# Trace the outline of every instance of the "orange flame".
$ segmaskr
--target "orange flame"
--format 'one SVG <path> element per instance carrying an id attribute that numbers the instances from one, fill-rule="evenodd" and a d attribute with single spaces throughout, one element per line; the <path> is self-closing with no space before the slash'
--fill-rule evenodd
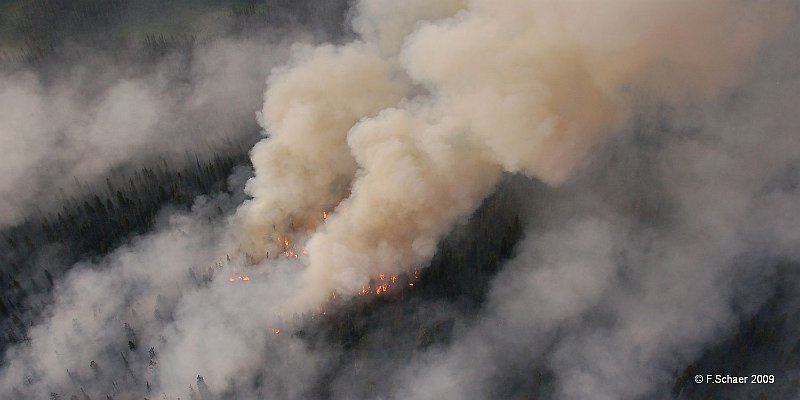
<path id="1" fill-rule="evenodd" d="M 375 285 L 373 290 L 372 286 L 362 287 L 357 294 L 363 297 L 373 294 L 377 296 L 386 295 L 391 289 L 393 285 L 407 284 L 411 288 L 415 287 L 415 282 L 419 280 L 419 270 L 414 270 L 405 275 L 408 279 L 403 282 L 400 278 L 400 275 L 390 274 L 381 273 L 376 275 L 373 281 Z M 331 298 L 331 299 L 335 299 L 335 293 Z"/>
<path id="2" fill-rule="evenodd" d="M 238 275 L 228 279 L 229 282 L 242 281 L 250 281 L 251 279 L 249 276 L 245 275 Z"/>
<path id="3" fill-rule="evenodd" d="M 291 243 L 289 239 L 284 237 L 283 241 L 283 245 L 284 249 L 282 253 L 285 257 L 292 258 L 298 258 L 298 255 L 294 250 L 291 245 Z"/>
<path id="4" fill-rule="evenodd" d="M 385 294 L 388 290 L 390 286 L 391 285 L 385 284 L 383 284 L 376 287 L 376 295 L 378 295 Z"/>

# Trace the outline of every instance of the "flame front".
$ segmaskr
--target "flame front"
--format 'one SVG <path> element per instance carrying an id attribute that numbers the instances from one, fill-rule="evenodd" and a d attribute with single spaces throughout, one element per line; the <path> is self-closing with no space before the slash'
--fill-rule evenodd
<path id="1" fill-rule="evenodd" d="M 298 255 L 291 243 L 291 242 L 288 238 L 284 238 L 283 241 L 283 250 L 282 254 L 286 257 L 289 258 L 293 258 L 297 259 Z"/>

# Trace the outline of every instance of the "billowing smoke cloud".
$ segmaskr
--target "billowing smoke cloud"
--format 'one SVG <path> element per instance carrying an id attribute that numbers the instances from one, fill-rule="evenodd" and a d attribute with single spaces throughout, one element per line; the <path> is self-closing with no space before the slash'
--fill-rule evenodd
<path id="1" fill-rule="evenodd" d="M 639 123 L 604 149 L 581 176 L 553 194 L 536 198 L 549 213 L 537 216 L 517 250 L 518 254 L 495 279 L 489 300 L 475 324 L 459 332 L 457 340 L 443 351 L 434 351 L 399 373 L 396 398 L 531 398 L 592 399 L 681 398 L 676 392 L 696 387 L 693 374 L 774 374 L 778 380 L 789 382 L 797 373 L 781 368 L 781 361 L 771 360 L 757 364 L 706 362 L 707 369 L 694 370 L 678 390 L 674 389 L 677 376 L 710 345 L 723 343 L 764 304 L 776 285 L 780 269 L 796 270 L 800 240 L 795 228 L 798 223 L 797 154 L 799 119 L 791 110 L 797 102 L 798 77 L 789 43 L 798 43 L 796 27 L 762 53 L 762 66 L 745 74 L 740 85 L 720 103 L 699 102 L 672 107 L 668 113 L 639 110 Z M 727 391 L 725 398 L 756 398 L 761 392 L 780 398 L 797 398 L 796 386 L 788 382 L 789 393 L 740 386 Z M 722 348 L 744 360 L 758 352 L 752 348 Z"/>
<path id="2" fill-rule="evenodd" d="M 272 74 L 260 120 L 269 135 L 252 152 L 256 176 L 246 186 L 253 198 L 237 209 L 233 227 L 224 224 L 217 210 L 234 211 L 243 199 L 224 195 L 198 199 L 191 213 L 164 214 L 156 232 L 140 237 L 101 260 L 82 262 L 57 285 L 54 304 L 40 323 L 28 330 L 29 341 L 9 350 L 0 377 L 0 398 L 135 398 L 362 398 L 364 393 L 385 398 L 669 398 L 676 373 L 756 311 L 769 292 L 777 261 L 798 260 L 798 163 L 797 64 L 797 27 L 783 31 L 793 9 L 777 2 L 757 7 L 737 1 L 614 1 L 602 5 L 576 1 L 444 2 L 363 0 L 353 21 L 362 39 L 343 46 L 297 47 L 292 64 Z M 366 345 L 339 359 L 345 348 L 309 338 L 295 325 L 311 318 L 291 314 L 317 305 L 335 291 L 346 297 L 379 273 L 400 272 L 425 265 L 443 235 L 468 216 L 508 173 L 519 173 L 553 185 L 532 195 L 526 236 L 495 281 L 478 315 L 458 316 L 451 342 L 437 343 L 398 363 L 392 338 L 382 337 L 377 352 Z M 284 237 L 305 243 L 309 256 L 296 261 L 273 257 Z M 397 324 L 454 310 L 419 301 L 419 314 L 398 316 Z M 239 245 L 258 258 L 270 255 L 267 269 L 255 266 L 230 251 Z M 136 119 L 161 121 L 157 109 L 144 108 Z M 154 99 L 153 88 L 139 91 L 137 103 Z"/>
<path id="3" fill-rule="evenodd" d="M 355 24 L 362 40 L 338 49 L 323 48 L 301 53 L 297 67 L 272 75 L 261 122 L 271 137 L 259 144 L 252 156 L 257 173 L 246 189 L 254 198 L 239 211 L 252 243 L 247 249 L 259 258 L 275 248 L 282 235 L 310 232 L 304 290 L 297 303 L 312 307 L 334 292 L 354 293 L 380 273 L 400 273 L 423 265 L 433 254 L 438 240 L 461 218 L 468 216 L 492 189 L 503 171 L 524 174 L 555 185 L 566 180 L 599 140 L 623 129 L 634 112 L 636 93 L 646 93 L 668 100 L 711 97 L 736 81 L 740 67 L 750 61 L 759 45 L 783 25 L 790 10 L 783 2 L 764 7 L 723 0 L 700 4 L 688 1 L 618 1 L 607 3 L 537 1 L 487 2 L 361 2 Z M 286 222 L 306 219 L 335 205 L 335 210 L 323 225 Z M 319 78 L 306 77 L 319 70 L 331 71 Z M 407 81 L 405 91 L 397 87 Z"/>
<path id="4" fill-rule="evenodd" d="M 345 196 L 357 166 L 349 153 L 345 139 L 349 128 L 363 116 L 372 114 L 400 100 L 404 87 L 398 82 L 390 81 L 391 67 L 389 63 L 366 50 L 362 44 L 338 49 L 327 45 L 315 49 L 303 48 L 298 66 L 276 72 L 270 79 L 270 90 L 260 117 L 273 133 L 269 140 L 256 145 L 252 153 L 254 159 L 264 159 L 270 162 L 253 164 L 259 178 L 248 185 L 248 192 L 260 200 L 249 204 L 247 214 L 248 233 L 254 242 L 248 250 L 255 254 L 269 250 L 265 248 L 267 241 L 280 242 L 279 233 L 288 231 L 293 224 L 302 224 L 319 219 L 323 210 L 332 208 Z M 273 246 L 273 255 L 279 248 Z"/>

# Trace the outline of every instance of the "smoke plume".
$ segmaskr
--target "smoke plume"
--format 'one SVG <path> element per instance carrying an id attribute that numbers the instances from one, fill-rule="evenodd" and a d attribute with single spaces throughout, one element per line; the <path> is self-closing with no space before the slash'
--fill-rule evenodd
<path id="1" fill-rule="evenodd" d="M 636 94 L 654 95 L 666 101 L 713 98 L 720 90 L 736 83 L 740 68 L 753 60 L 755 50 L 785 23 L 789 10 L 785 3 L 773 3 L 768 7 L 723 0 L 700 4 L 689 1 L 617 1 L 601 4 L 545 1 L 471 2 L 359 2 L 355 26 L 361 40 L 335 49 L 326 47 L 298 52 L 295 66 L 271 75 L 261 122 L 269 135 L 252 152 L 256 175 L 248 184 L 247 193 L 254 197 L 238 212 L 247 232 L 248 251 L 258 258 L 275 253 L 282 235 L 307 236 L 308 263 L 298 304 L 313 306 L 334 292 L 352 294 L 380 273 L 400 273 L 424 266 L 442 236 L 456 223 L 470 214 L 497 183 L 502 172 L 519 173 L 556 185 L 565 181 L 600 140 L 625 128 L 634 112 Z M 303 224 L 328 208 L 334 210 L 324 224 Z"/>
<path id="2" fill-rule="evenodd" d="M 4 215 L 18 215 L 51 178 L 101 176 L 117 156 L 130 160 L 154 146 L 168 152 L 195 144 L 191 128 L 221 127 L 226 119 L 251 124 L 266 80 L 262 111 L 255 114 L 265 136 L 250 152 L 255 176 L 241 168 L 230 178 L 228 191 L 198 197 L 189 211 L 162 210 L 152 231 L 135 237 L 104 256 L 84 259 L 52 283 L 53 300 L 39 320 L 25 329 L 25 341 L 9 347 L 0 366 L 0 398 L 290 399 L 325 398 L 449 399 L 598 399 L 689 398 L 720 386 L 687 384 L 681 375 L 773 373 L 787 391 L 780 398 L 796 398 L 800 365 L 761 359 L 758 351 L 737 348 L 736 366 L 714 363 L 712 348 L 727 341 L 765 305 L 784 275 L 793 287 L 800 258 L 800 162 L 797 135 L 800 130 L 797 7 L 788 0 L 756 4 L 734 0 L 614 0 L 599 2 L 572 0 L 360 0 L 351 19 L 356 38 L 347 44 L 292 45 L 286 66 L 267 70 L 283 51 L 250 42 L 223 41 L 196 55 L 202 66 L 191 89 L 176 98 L 149 81 L 108 79 L 88 106 L 77 89 L 45 85 L 30 74 L 1 79 L 0 104 L 5 110 L 0 138 L 29 157 L 8 151 L 0 184 Z M 346 301 L 381 274 L 414 274 L 444 253 L 464 268 L 468 256 L 493 247 L 446 247 L 461 225 L 483 218 L 487 197 L 514 190 L 523 204 L 499 204 L 522 209 L 521 240 L 506 242 L 505 255 L 483 255 L 496 266 L 476 304 L 466 306 L 449 298 L 417 296 L 425 280 L 391 298 Z M 782 361 L 796 359 L 797 302 L 772 309 L 790 333 L 780 340 Z M 43 176 L 34 190 L 19 195 L 12 190 L 30 176 Z M 766 387 L 739 387 L 730 398 L 755 398 Z M 328 309 L 318 307 L 335 294 L 341 300 Z M 690 370 L 698 359 L 716 370 Z M 445 289 L 447 277 L 428 281 Z M 117 127 L 120 137 L 101 133 Z M 70 150 L 54 161 L 62 145 Z"/>

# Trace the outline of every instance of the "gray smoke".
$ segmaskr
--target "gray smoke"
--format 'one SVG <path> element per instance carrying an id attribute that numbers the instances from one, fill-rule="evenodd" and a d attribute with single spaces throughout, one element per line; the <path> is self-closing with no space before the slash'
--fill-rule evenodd
<path id="1" fill-rule="evenodd" d="M 286 59 L 286 45 L 259 42 L 253 39 L 222 39 L 198 47 L 189 61 L 181 61 L 179 55 L 165 57 L 151 70 L 145 71 L 100 63 L 93 62 L 104 55 L 86 57 L 87 61 L 68 66 L 54 78 L 23 70 L 0 73 L 0 145 L 6 152 L 0 163 L 0 227 L 22 221 L 32 210 L 29 205 L 34 204 L 48 212 L 67 196 L 83 194 L 112 172 L 124 167 L 168 160 L 175 165 L 184 162 L 187 154 L 203 159 L 209 158 L 228 142 L 237 143 L 249 141 L 258 129 L 252 117 L 262 90 L 251 82 L 263 82 L 270 68 Z M 192 69 L 179 79 L 173 75 L 186 66 L 180 63 L 188 63 Z"/>
<path id="2" fill-rule="evenodd" d="M 518 245 L 516 256 L 495 279 L 489 301 L 475 323 L 462 331 L 452 345 L 406 368 L 397 379 L 397 398 L 524 398 L 537 393 L 546 398 L 587 399 L 673 398 L 669 390 L 678 373 L 709 347 L 730 339 L 740 323 L 747 321 L 764 303 L 775 286 L 780 269 L 795 268 L 799 256 L 797 168 L 800 120 L 792 110 L 798 99 L 798 71 L 792 60 L 796 55 L 797 30 L 794 26 L 760 52 L 760 63 L 743 76 L 737 88 L 709 102 L 694 102 L 655 109 L 640 103 L 638 124 L 603 148 L 582 174 L 554 194 L 536 199 L 536 208 L 549 210 L 530 225 L 526 239 Z M 797 378 L 797 371 L 782 370 L 768 362 L 752 373 L 769 373 L 785 383 Z M 745 375 L 749 372 L 720 365 L 717 370 L 695 372 Z M 753 398 L 760 389 L 740 388 L 732 391 L 737 398 Z M 515 377 L 522 386 L 506 387 L 500 377 Z M 733 348 L 728 351 L 748 353 L 748 349 Z M 787 398 L 799 396 L 795 389 Z"/>
<path id="3" fill-rule="evenodd" d="M 331 384 L 330 397 L 483 399 L 490 398 L 630 399 L 669 398 L 676 374 L 710 347 L 725 340 L 770 297 L 779 268 L 790 268 L 800 257 L 798 166 L 800 118 L 795 111 L 799 91 L 797 7 L 783 1 L 756 5 L 733 1 L 614 1 L 596 5 L 578 1 L 362 1 L 358 3 L 353 27 L 361 38 L 344 46 L 295 46 L 290 65 L 272 71 L 259 121 L 269 135 L 251 151 L 256 175 L 245 188 L 251 199 L 225 195 L 198 198 L 190 213 L 163 213 L 159 227 L 101 260 L 82 262 L 57 286 L 55 302 L 42 322 L 29 330 L 30 342 L 10 349 L 0 376 L 0 398 L 46 398 L 52 392 L 97 398 L 310 398 L 318 394 L 316 385 Z M 370 375 L 370 361 L 392 362 L 402 346 L 385 337 L 381 355 L 349 354 L 351 363 L 342 368 L 343 348 L 298 335 L 313 309 L 335 292 L 347 298 L 378 273 L 399 273 L 426 266 L 442 237 L 468 216 L 511 173 L 548 183 L 528 195 L 525 237 L 492 283 L 487 299 L 476 315 L 460 315 L 452 308 L 428 301 L 401 318 L 440 320 L 445 313 L 456 319 L 452 340 L 425 349 L 381 375 Z M 161 107 L 152 92 L 124 86 L 104 110 L 132 102 L 136 121 L 154 120 L 148 129 L 160 133 Z M 298 261 L 274 256 L 285 237 L 306 245 L 309 255 Z M 57 96 L 33 96 L 26 109 L 54 108 Z M 260 262 L 253 266 L 240 249 Z M 354 370 L 370 379 L 353 380 Z"/>

